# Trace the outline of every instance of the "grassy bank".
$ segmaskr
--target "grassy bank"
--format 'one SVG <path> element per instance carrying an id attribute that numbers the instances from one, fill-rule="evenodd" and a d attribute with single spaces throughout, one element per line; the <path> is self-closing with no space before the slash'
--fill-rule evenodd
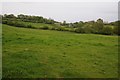
<path id="1" fill-rule="evenodd" d="M 112 78 L 117 77 L 117 71 L 118 65 L 117 67 L 118 57 L 118 42 L 117 44 L 118 37 L 116 36 L 109 36 L 93 34 L 80 34 L 68 32 L 63 32 L 48 30 L 39 30 L 23 28 L 19 28 L 6 25 L 3 25 L 3 77 L 22 78 L 46 78 L 44 77 L 51 78 L 71 78 L 69 77 L 76 78 L 91 78 L 95 77 L 100 78 Z"/>

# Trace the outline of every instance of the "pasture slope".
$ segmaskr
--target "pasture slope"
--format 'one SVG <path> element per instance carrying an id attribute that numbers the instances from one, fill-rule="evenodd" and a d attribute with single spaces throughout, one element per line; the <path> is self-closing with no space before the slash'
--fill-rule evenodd
<path id="1" fill-rule="evenodd" d="M 111 36 L 92 34 L 80 34 L 68 32 L 64 32 L 48 30 L 40 30 L 24 28 L 19 28 L 6 25 L 2 25 L 3 31 L 2 36 L 3 42 L 3 51 L 2 55 L 3 59 L 3 78 L 115 78 L 119 75 L 117 74 L 118 68 L 118 37 L 116 36 Z"/>

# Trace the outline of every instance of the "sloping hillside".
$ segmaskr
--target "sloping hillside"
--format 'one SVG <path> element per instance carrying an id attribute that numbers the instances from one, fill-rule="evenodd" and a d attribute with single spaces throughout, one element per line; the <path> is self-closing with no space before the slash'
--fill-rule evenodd
<path id="1" fill-rule="evenodd" d="M 106 77 L 112 78 L 117 77 L 117 68 L 118 68 L 117 64 L 118 60 L 118 42 L 117 44 L 118 37 L 116 36 L 110 36 L 91 34 L 80 34 L 68 32 L 63 32 L 48 30 L 39 30 L 23 28 L 19 28 L 6 25 L 3 25 L 3 77 L 22 78 L 20 77 L 27 78 L 46 78 L 44 77 L 51 78 L 66 78 L 70 77 L 75 78 L 91 78 L 95 77 L 102 78 L 100 77 L 108 78 Z"/>

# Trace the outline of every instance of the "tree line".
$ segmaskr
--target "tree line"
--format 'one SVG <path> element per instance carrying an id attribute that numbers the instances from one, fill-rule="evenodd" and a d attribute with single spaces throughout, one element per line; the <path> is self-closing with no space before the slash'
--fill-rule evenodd
<path id="1" fill-rule="evenodd" d="M 1 18 L 2 16 L 2 21 L 0 21 L 4 24 L 7 24 L 13 26 L 19 27 L 32 28 L 36 28 L 32 26 L 33 25 L 23 23 L 23 22 L 27 22 L 38 23 L 51 24 L 55 25 L 55 27 L 49 28 L 49 26 L 44 26 L 40 28 L 43 29 L 48 29 L 62 31 L 67 31 L 79 33 L 90 33 L 97 34 L 112 35 L 120 35 L 119 28 L 120 21 L 110 22 L 111 23 L 105 22 L 101 19 L 99 17 L 99 19 L 95 21 L 91 21 L 85 22 L 81 21 L 72 23 L 67 23 L 66 21 L 60 22 L 54 20 L 49 18 L 50 19 L 44 18 L 41 16 L 37 16 L 25 15 L 21 14 L 16 16 L 13 14 L 3 14 L 5 15 L 0 15 Z"/>

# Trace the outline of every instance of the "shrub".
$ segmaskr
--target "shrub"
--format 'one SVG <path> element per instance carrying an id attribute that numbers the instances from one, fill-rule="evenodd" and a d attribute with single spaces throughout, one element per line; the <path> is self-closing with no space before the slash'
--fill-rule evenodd
<path id="1" fill-rule="evenodd" d="M 107 26 L 103 28 L 102 33 L 103 34 L 108 35 L 112 35 L 113 34 L 113 30 L 112 27 Z"/>
<path id="2" fill-rule="evenodd" d="M 59 27 L 55 30 L 62 31 L 66 31 L 68 30 L 63 27 Z"/>
<path id="3" fill-rule="evenodd" d="M 61 32 L 62 31 L 66 31 L 66 30 L 64 27 L 60 27 Z"/>
<path id="4" fill-rule="evenodd" d="M 48 26 L 44 26 L 40 28 L 46 30 L 50 28 Z"/>
<path id="5" fill-rule="evenodd" d="M 78 27 L 80 28 L 76 28 L 75 31 L 77 33 L 85 33 L 85 31 L 83 27 Z"/>
<path id="6" fill-rule="evenodd" d="M 71 32 L 75 32 L 74 28 L 72 28 L 68 30 Z"/>
<path id="7" fill-rule="evenodd" d="M 14 22 L 13 22 L 9 20 L 8 22 L 7 20 L 7 24 L 13 26 L 14 26 Z"/>
<path id="8" fill-rule="evenodd" d="M 119 34 L 119 30 L 120 30 L 118 27 L 119 26 L 115 26 L 113 29 L 114 34 L 118 34 L 117 35 Z"/>
<path id="9" fill-rule="evenodd" d="M 4 23 L 2 24 L 7 24 L 12 26 L 19 27 L 29 28 L 33 28 L 33 26 L 29 24 L 21 23 L 23 22 L 15 21 L 6 20 L 2 21 Z"/>
<path id="10" fill-rule="evenodd" d="M 92 33 L 92 29 L 89 27 L 85 27 L 84 30 L 85 33 Z"/>
<path id="11" fill-rule="evenodd" d="M 4 24 L 7 24 L 7 20 L 2 20 L 3 25 Z"/>
<path id="12" fill-rule="evenodd" d="M 28 24 L 27 27 L 28 28 L 33 28 L 32 25 Z"/>
<path id="13" fill-rule="evenodd" d="M 50 27 L 52 28 L 48 28 L 51 30 L 55 30 L 55 27 Z"/>

